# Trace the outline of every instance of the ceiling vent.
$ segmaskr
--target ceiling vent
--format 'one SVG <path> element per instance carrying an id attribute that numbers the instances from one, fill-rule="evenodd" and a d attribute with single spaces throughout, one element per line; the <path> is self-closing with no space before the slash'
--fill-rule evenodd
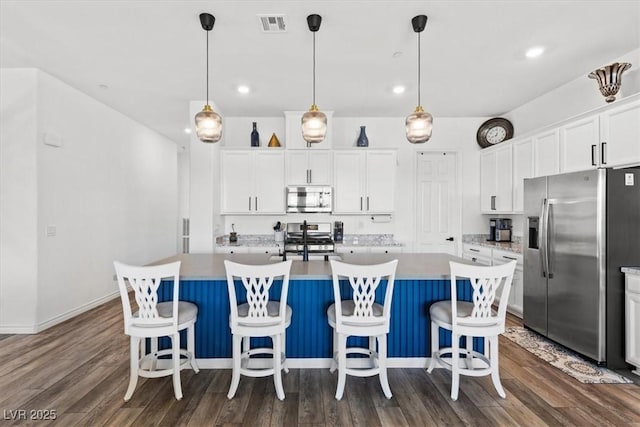
<path id="1" fill-rule="evenodd" d="M 272 14 L 270 15 L 258 15 L 259 20 L 262 31 L 266 33 L 279 33 L 286 32 L 285 15 L 281 14 Z"/>

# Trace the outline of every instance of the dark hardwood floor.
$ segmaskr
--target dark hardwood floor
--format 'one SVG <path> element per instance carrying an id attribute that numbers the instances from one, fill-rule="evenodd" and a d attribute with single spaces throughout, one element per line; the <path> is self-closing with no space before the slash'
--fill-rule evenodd
<path id="1" fill-rule="evenodd" d="M 235 398 L 229 401 L 226 396 L 231 377 L 231 370 L 203 370 L 197 375 L 190 371 L 182 371 L 184 399 L 175 401 L 170 378 L 140 380 L 132 399 L 126 404 L 123 399 L 128 380 L 128 339 L 123 333 L 120 300 L 113 301 L 38 334 L 1 336 L 0 345 L 0 425 L 43 425 L 50 423 L 63 426 L 192 425 L 239 425 L 314 426 L 337 425 L 382 426 L 439 426 L 443 425 L 512 426 L 573 425 L 577 426 L 640 425 L 640 387 L 635 384 L 620 385 L 582 384 L 545 363 L 507 339 L 500 338 L 501 375 L 507 398 L 498 398 L 489 378 L 462 378 L 459 401 L 450 401 L 450 374 L 440 368 L 430 375 L 423 369 L 389 369 L 389 379 L 394 398 L 387 400 L 383 395 L 377 377 L 365 378 L 348 377 L 344 397 L 340 402 L 334 399 L 337 377 L 326 369 L 293 369 L 284 376 L 285 401 L 278 401 L 271 378 L 242 378 Z M 510 316 L 509 325 L 518 325 L 519 320 Z M 54 414 L 56 419 L 51 421 L 41 419 Z"/>

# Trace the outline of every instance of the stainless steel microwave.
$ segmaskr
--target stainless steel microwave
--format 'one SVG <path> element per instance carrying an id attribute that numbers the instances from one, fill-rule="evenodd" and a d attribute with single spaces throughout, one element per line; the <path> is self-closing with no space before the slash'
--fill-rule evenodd
<path id="1" fill-rule="evenodd" d="M 291 186 L 287 188 L 287 212 L 305 212 L 309 213 L 318 212 L 332 212 L 332 188 L 327 186 Z"/>

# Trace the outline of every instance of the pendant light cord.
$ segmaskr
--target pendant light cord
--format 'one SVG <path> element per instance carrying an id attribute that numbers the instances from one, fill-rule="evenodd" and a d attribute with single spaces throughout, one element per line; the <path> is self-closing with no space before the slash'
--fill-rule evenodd
<path id="1" fill-rule="evenodd" d="M 315 36 L 316 32 L 313 32 L 313 84 L 313 105 L 317 104 L 315 103 L 316 98 L 316 66 L 315 62 L 316 58 L 316 50 L 315 52 L 316 47 Z"/>
<path id="2" fill-rule="evenodd" d="M 206 31 L 206 99 L 206 104 L 209 105 L 209 52 L 209 31 Z"/>
<path id="3" fill-rule="evenodd" d="M 421 34 L 419 31 L 418 36 L 418 79 L 417 77 L 418 83 L 418 104 L 416 105 L 420 106 L 420 94 L 421 82 L 420 78 L 421 74 L 421 46 L 420 42 L 421 38 Z"/>

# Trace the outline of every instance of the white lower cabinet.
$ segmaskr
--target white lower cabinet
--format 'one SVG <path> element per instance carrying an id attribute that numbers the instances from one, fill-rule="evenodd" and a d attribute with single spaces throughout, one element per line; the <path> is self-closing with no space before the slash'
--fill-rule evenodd
<path id="1" fill-rule="evenodd" d="M 258 254 L 262 253 L 266 254 L 279 255 L 281 252 L 282 247 L 276 246 L 249 246 L 248 249 L 248 253 L 254 254 Z"/>
<path id="2" fill-rule="evenodd" d="M 403 251 L 402 247 L 398 246 L 392 246 L 394 247 L 388 246 L 377 246 L 375 247 L 370 247 L 370 252 L 373 253 L 402 253 Z"/>
<path id="3" fill-rule="evenodd" d="M 626 361 L 636 367 L 634 373 L 640 375 L 640 283 L 640 275 L 636 275 L 627 273 L 625 277 L 625 321 Z"/>
<path id="4" fill-rule="evenodd" d="M 244 254 L 249 253 L 249 248 L 245 246 L 217 246 L 219 247 L 215 247 L 214 251 L 215 253 L 226 254 Z"/>
<path id="5" fill-rule="evenodd" d="M 491 265 L 491 248 L 488 248 L 477 245 L 469 244 L 464 243 L 463 246 L 463 250 L 462 257 L 473 262 L 484 265 Z"/>
<path id="6" fill-rule="evenodd" d="M 517 261 L 516 269 L 514 273 L 507 309 L 511 313 L 522 318 L 523 296 L 523 256 L 516 253 L 473 244 L 465 243 L 463 246 L 462 258 L 484 265 L 499 265 L 509 262 L 513 260 Z M 496 296 L 496 302 L 499 302 L 501 289 L 499 289 Z"/>
<path id="7" fill-rule="evenodd" d="M 506 263 L 515 260 L 517 263 L 512 282 L 509 298 L 508 307 L 508 311 L 515 315 L 522 317 L 523 307 L 523 256 L 512 252 L 493 249 L 492 252 L 492 265 L 497 265 Z"/>
<path id="8" fill-rule="evenodd" d="M 375 253 L 402 253 L 404 249 L 400 246 L 358 246 L 348 246 L 336 245 L 336 252 L 339 253 Z"/>

